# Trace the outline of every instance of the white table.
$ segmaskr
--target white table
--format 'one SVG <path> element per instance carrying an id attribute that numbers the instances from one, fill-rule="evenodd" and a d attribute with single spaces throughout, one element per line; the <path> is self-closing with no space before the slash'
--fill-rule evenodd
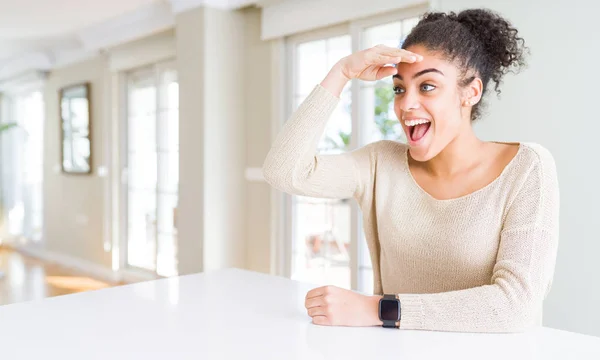
<path id="1" fill-rule="evenodd" d="M 303 306 L 305 293 L 313 286 L 281 278 L 234 269 L 160 280 L 0 307 L 0 357 L 4 359 L 126 359 L 162 360 L 171 359 L 388 359 L 417 360 L 440 359 L 546 359 L 600 359 L 600 338 L 544 328 L 521 334 L 470 334 L 398 330 L 375 327 L 365 328 L 323 327 L 311 324 Z"/>

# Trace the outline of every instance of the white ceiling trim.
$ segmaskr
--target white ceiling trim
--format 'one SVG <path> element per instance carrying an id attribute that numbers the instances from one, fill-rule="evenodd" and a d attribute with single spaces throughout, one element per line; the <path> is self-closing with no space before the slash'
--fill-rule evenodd
<path id="1" fill-rule="evenodd" d="M 107 22 L 79 31 L 77 35 L 81 41 L 85 50 L 102 49 L 108 48 L 141 38 L 150 34 L 174 27 L 174 17 L 168 4 L 160 2 L 158 3 L 153 3 L 138 10 Z"/>
<path id="2" fill-rule="evenodd" d="M 204 6 L 206 0 L 169 0 L 173 14 L 178 14 L 182 12 L 186 11 L 199 7 Z"/>
<path id="3" fill-rule="evenodd" d="M 30 91 L 38 90 L 42 88 L 47 78 L 47 72 L 41 71 L 28 71 L 17 76 L 12 77 L 6 80 L 0 81 L 0 92 L 5 93 L 9 95 L 16 95 Z"/>
<path id="4" fill-rule="evenodd" d="M 259 1 L 255 0 L 169 0 L 173 13 L 176 14 L 196 8 L 204 6 L 207 7 L 222 9 L 227 10 L 237 9 L 256 4 Z"/>
<path id="5" fill-rule="evenodd" d="M 58 68 L 67 66 L 81 62 L 99 55 L 100 51 L 98 50 L 72 49 L 66 50 L 53 50 L 53 68 Z"/>
<path id="6" fill-rule="evenodd" d="M 34 52 L 25 54 L 14 58 L 9 61 L 4 62 L 0 68 L 0 79 L 9 79 L 34 69 L 37 70 L 50 70 L 53 66 L 53 62 L 49 53 L 43 52 Z"/>
<path id="7" fill-rule="evenodd" d="M 139 67 L 153 63 L 170 59 L 176 57 L 176 47 L 175 38 L 173 32 L 169 31 L 158 36 L 153 36 L 147 39 L 143 39 L 112 49 L 109 53 L 109 69 L 114 72 L 124 71 Z"/>

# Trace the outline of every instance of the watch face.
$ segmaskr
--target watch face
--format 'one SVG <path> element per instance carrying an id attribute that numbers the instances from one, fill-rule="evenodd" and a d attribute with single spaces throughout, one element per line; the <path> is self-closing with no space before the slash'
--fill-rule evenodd
<path id="1" fill-rule="evenodd" d="M 381 320 L 391 320 L 396 321 L 398 320 L 399 310 L 399 301 L 397 300 L 381 300 Z"/>

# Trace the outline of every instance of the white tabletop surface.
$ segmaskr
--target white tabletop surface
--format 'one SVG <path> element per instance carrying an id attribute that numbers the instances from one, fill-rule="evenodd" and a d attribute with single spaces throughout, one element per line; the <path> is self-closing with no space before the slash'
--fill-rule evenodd
<path id="1" fill-rule="evenodd" d="M 398 330 L 375 327 L 365 328 L 325 327 L 311 324 L 303 306 L 305 293 L 314 286 L 287 279 L 234 269 L 152 281 L 0 307 L 0 356 L 4 359 L 139 359 L 151 360 L 180 359 L 380 359 L 479 359 L 580 359 L 600 359 L 600 338 L 545 328 L 540 328 L 523 334 L 477 334 Z"/>

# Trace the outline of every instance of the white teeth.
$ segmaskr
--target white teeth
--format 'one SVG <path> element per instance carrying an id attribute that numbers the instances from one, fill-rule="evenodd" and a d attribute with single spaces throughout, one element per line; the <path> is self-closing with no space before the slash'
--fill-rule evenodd
<path id="1" fill-rule="evenodd" d="M 424 119 L 416 119 L 414 120 L 405 120 L 406 127 L 407 126 L 415 126 L 419 124 L 429 123 L 431 121 Z"/>

